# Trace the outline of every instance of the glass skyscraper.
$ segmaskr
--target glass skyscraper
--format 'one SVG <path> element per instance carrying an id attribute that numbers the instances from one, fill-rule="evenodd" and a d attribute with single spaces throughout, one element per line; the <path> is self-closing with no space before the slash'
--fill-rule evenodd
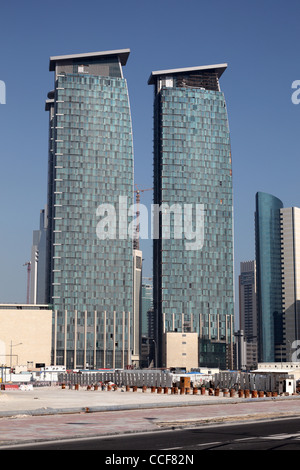
<path id="1" fill-rule="evenodd" d="M 219 85 L 219 79 L 228 65 L 221 64 L 207 66 L 152 72 L 147 84 L 154 85 L 154 206 L 163 208 L 159 214 L 158 230 L 154 226 L 153 255 L 153 280 L 154 310 L 158 320 L 156 336 L 159 354 L 162 358 L 162 335 L 166 332 L 198 332 L 199 341 L 198 356 L 199 366 L 218 367 L 231 367 L 234 305 L 233 288 L 233 212 L 231 152 L 228 120 L 225 99 Z M 163 218 L 169 207 L 169 218 Z"/>
<path id="2" fill-rule="evenodd" d="M 283 341 L 282 297 L 281 248 L 280 211 L 283 207 L 282 201 L 272 195 L 258 191 L 256 195 L 255 227 L 256 247 L 257 289 L 258 340 L 258 360 L 261 362 L 275 362 L 276 354 L 276 346 L 281 345 Z"/>
<path id="3" fill-rule="evenodd" d="M 127 85 L 122 69 L 128 60 L 129 49 L 112 51 L 51 57 L 49 69 L 54 72 L 54 90 L 49 93 L 46 108 L 49 113 L 48 215 L 47 264 L 47 291 L 48 301 L 53 307 L 53 364 L 64 364 L 68 367 L 125 367 L 130 361 L 132 344 L 133 280 L 133 264 L 132 239 L 119 229 L 126 221 L 126 213 L 123 209 L 133 204 L 133 150 L 131 117 Z M 111 207 L 115 212 L 115 217 L 107 220 L 106 234 L 103 227 L 108 213 L 112 216 Z"/>

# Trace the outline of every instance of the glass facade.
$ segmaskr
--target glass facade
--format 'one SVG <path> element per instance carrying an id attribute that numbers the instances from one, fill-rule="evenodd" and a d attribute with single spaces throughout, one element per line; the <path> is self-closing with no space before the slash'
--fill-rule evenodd
<path id="1" fill-rule="evenodd" d="M 126 64 L 125 53 L 106 53 L 76 56 L 62 56 L 50 59 L 50 70 L 55 71 L 55 88 L 46 103 L 46 108 L 49 112 L 48 220 L 48 299 L 55 313 L 53 327 L 53 361 L 57 364 L 65 364 L 69 367 L 121 367 L 130 361 L 133 300 L 133 272 L 132 241 L 130 237 L 119 238 L 119 196 L 126 197 L 128 208 L 133 202 L 133 152 L 131 118 L 127 85 L 122 72 L 122 65 Z M 115 211 L 116 237 L 100 239 L 97 228 L 101 219 L 96 209 L 103 204 L 113 205 Z"/>
<path id="2" fill-rule="evenodd" d="M 142 316 L 141 320 L 142 324 L 141 332 L 142 336 L 149 337 L 148 318 L 148 312 L 152 309 L 153 303 L 153 288 L 151 284 L 143 284 L 142 287 Z"/>
<path id="3" fill-rule="evenodd" d="M 258 360 L 261 362 L 275 362 L 275 355 L 276 345 L 282 344 L 283 338 L 282 307 L 281 253 L 280 211 L 284 204 L 277 198 L 269 194 L 258 192 L 256 196 L 255 228 L 256 244 L 257 289 L 258 327 L 258 337 L 259 341 Z"/>
<path id="4" fill-rule="evenodd" d="M 214 367 L 228 367 L 228 356 L 232 345 L 234 307 L 233 302 L 233 215 L 231 154 L 229 129 L 225 99 L 219 88 L 220 71 L 216 68 L 191 72 L 186 69 L 153 73 L 148 83 L 155 85 L 154 112 L 154 205 L 167 204 L 169 208 L 176 204 L 179 212 L 169 218 L 169 236 L 165 237 L 166 229 L 162 209 L 159 221 L 159 236 L 154 241 L 153 268 L 154 307 L 158 320 L 157 339 L 166 331 L 196 331 L 199 335 L 199 365 Z M 196 211 L 202 221 L 202 231 L 197 229 Z M 203 243 L 195 245 L 195 232 Z M 192 209 L 187 217 L 189 203 Z"/>

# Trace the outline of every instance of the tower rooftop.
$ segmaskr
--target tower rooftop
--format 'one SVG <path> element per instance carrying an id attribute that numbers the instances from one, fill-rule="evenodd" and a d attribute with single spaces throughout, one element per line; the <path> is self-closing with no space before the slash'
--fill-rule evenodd
<path id="1" fill-rule="evenodd" d="M 49 71 L 54 71 L 55 67 L 58 62 L 67 61 L 72 61 L 76 60 L 85 59 L 83 60 L 90 59 L 101 58 L 111 56 L 118 56 L 120 60 L 121 65 L 124 66 L 126 65 L 130 51 L 130 49 L 120 49 L 118 50 L 114 50 L 98 52 L 87 53 L 75 54 L 68 55 L 54 56 L 50 57 L 49 67 Z"/>
<path id="2" fill-rule="evenodd" d="M 171 69 L 167 70 L 153 71 L 150 76 L 148 80 L 148 85 L 155 84 L 157 79 L 163 76 L 181 75 L 181 74 L 185 75 L 190 73 L 194 73 L 209 72 L 216 73 L 218 78 L 219 79 L 227 67 L 227 63 L 222 64 L 208 65 L 204 66 L 200 66 L 184 68 Z"/>

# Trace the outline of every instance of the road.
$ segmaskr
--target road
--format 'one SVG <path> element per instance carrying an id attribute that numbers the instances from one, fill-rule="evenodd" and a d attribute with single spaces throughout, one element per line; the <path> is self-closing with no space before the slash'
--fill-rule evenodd
<path id="1" fill-rule="evenodd" d="M 130 434 L 125 435 L 52 442 L 13 446 L 9 449 L 20 450 L 102 450 L 101 454 L 103 458 L 117 457 L 116 451 L 120 451 L 120 455 L 139 455 L 139 451 L 148 451 L 140 455 L 152 456 L 165 455 L 165 454 L 177 456 L 182 453 L 193 456 L 200 453 L 194 451 L 213 450 L 300 450 L 300 417 L 297 418 L 284 418 L 244 423 L 209 425 L 186 429 Z"/>

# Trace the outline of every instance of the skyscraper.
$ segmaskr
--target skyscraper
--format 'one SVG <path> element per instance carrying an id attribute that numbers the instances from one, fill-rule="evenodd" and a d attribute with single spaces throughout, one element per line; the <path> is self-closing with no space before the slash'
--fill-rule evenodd
<path id="1" fill-rule="evenodd" d="M 257 192 L 256 197 L 255 228 L 256 246 L 257 288 L 258 340 L 258 360 L 261 362 L 274 362 L 278 357 L 276 357 L 276 351 L 283 341 L 282 297 L 281 268 L 281 245 L 280 222 L 280 209 L 283 208 L 283 203 L 277 198 L 267 193 Z"/>
<path id="2" fill-rule="evenodd" d="M 279 352 L 284 361 L 294 362 L 293 354 L 298 349 L 298 345 L 292 343 L 300 340 L 300 209 L 296 207 L 280 208 L 281 242 L 281 256 L 282 278 L 282 306 L 284 326 L 284 342 L 283 351 Z"/>
<path id="3" fill-rule="evenodd" d="M 49 114 L 48 214 L 47 269 L 48 276 L 47 289 L 48 301 L 53 307 L 54 314 L 53 329 L 53 364 L 64 364 L 68 367 L 124 367 L 131 361 L 133 325 L 133 264 L 132 241 L 126 230 L 126 207 L 133 204 L 133 151 L 131 117 L 127 85 L 122 69 L 126 64 L 130 50 L 124 49 L 111 51 L 50 57 L 50 68 L 54 73 L 54 90 L 49 93 L 46 108 Z"/>
<path id="4" fill-rule="evenodd" d="M 197 332 L 199 337 L 198 358 L 199 365 L 214 367 L 230 367 L 233 333 L 233 220 L 232 175 L 230 137 L 225 99 L 218 82 L 227 65 L 221 64 L 152 72 L 147 84 L 154 85 L 154 206 L 160 207 L 158 228 L 154 227 L 153 272 L 154 310 L 158 320 L 156 336 L 159 355 L 162 362 L 162 337 L 165 332 Z"/>
<path id="5" fill-rule="evenodd" d="M 251 367 L 257 363 L 257 308 L 256 285 L 256 265 L 255 260 L 251 261 L 240 262 L 239 289 L 239 328 L 243 331 L 246 344 L 246 354 L 245 363 L 248 367 L 247 368 Z"/>
<path id="6" fill-rule="evenodd" d="M 142 331 L 142 336 L 149 337 L 148 318 L 148 312 L 152 309 L 153 305 L 153 289 L 152 284 L 143 283 L 142 286 L 142 316 L 141 320 L 142 324 L 141 333 Z"/>

